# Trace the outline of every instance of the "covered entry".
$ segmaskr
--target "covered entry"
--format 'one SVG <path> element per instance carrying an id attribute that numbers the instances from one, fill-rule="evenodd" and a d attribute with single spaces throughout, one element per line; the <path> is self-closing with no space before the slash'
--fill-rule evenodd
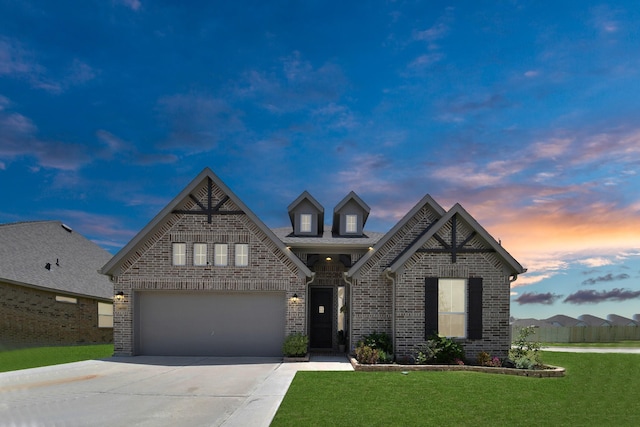
<path id="1" fill-rule="evenodd" d="M 142 355 L 217 356 L 281 356 L 285 332 L 286 308 L 286 300 L 284 292 L 262 292 L 150 291 L 136 293 L 135 344 L 135 353 Z"/>

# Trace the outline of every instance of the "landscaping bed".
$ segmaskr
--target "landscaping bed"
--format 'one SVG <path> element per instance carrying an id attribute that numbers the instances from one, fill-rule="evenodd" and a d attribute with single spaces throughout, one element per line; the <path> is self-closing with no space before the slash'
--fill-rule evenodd
<path id="1" fill-rule="evenodd" d="M 361 364 L 352 356 L 348 357 L 355 371 L 375 372 L 376 371 L 397 371 L 401 372 L 408 371 L 457 371 L 480 372 L 493 374 L 512 375 L 531 377 L 544 378 L 562 377 L 565 376 L 565 368 L 553 366 L 545 365 L 543 369 L 523 369 L 500 367 L 494 367 L 467 365 L 412 365 L 390 364 Z"/>

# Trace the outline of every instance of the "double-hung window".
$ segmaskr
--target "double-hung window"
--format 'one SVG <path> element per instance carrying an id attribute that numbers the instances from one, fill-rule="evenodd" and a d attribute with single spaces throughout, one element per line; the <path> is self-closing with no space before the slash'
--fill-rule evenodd
<path id="1" fill-rule="evenodd" d="M 172 260 L 174 266 L 182 266 L 186 265 L 186 243 L 173 243 L 172 248 Z"/>
<path id="2" fill-rule="evenodd" d="M 236 244 L 235 247 L 235 265 L 238 266 L 243 267 L 248 266 L 248 244 Z"/>
<path id="3" fill-rule="evenodd" d="M 194 255 L 193 260 L 194 266 L 207 266 L 207 243 L 194 243 L 193 249 Z"/>
<path id="4" fill-rule="evenodd" d="M 214 266 L 228 266 L 228 244 L 218 244 L 220 243 L 214 245 Z"/>
<path id="5" fill-rule="evenodd" d="M 310 214 L 301 214 L 300 217 L 300 231 L 306 233 L 308 233 L 312 231 L 312 215 Z"/>
<path id="6" fill-rule="evenodd" d="M 358 229 L 357 222 L 357 215 L 349 214 L 345 216 L 345 232 L 348 233 L 357 233 Z"/>
<path id="7" fill-rule="evenodd" d="M 438 279 L 438 334 L 448 337 L 466 337 L 466 309 L 467 281 L 464 279 L 447 279 Z"/>

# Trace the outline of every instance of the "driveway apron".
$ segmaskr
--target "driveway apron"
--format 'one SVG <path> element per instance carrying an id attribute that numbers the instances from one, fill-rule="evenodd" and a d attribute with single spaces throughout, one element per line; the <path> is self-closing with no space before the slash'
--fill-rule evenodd
<path id="1" fill-rule="evenodd" d="M 325 370 L 352 370 L 346 358 L 331 358 L 304 363 L 283 363 L 279 358 L 146 357 L 147 356 L 88 361 L 5 373 L 0 374 L 0 426 L 28 425 L 101 426 L 265 426 L 269 425 L 297 370 L 302 369 Z"/>

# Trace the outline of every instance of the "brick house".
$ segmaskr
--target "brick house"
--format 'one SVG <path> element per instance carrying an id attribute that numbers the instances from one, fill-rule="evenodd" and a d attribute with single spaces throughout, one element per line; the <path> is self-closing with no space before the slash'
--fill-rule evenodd
<path id="1" fill-rule="evenodd" d="M 344 331 L 351 348 L 363 336 L 375 331 L 388 333 L 393 339 L 396 356 L 408 354 L 434 332 L 459 339 L 470 358 L 481 351 L 505 358 L 509 347 L 509 325 L 510 283 L 526 271 L 458 203 L 447 212 L 427 194 L 387 234 L 365 231 L 370 208 L 355 192 L 350 193 L 333 209 L 332 226 L 325 226 L 324 207 L 306 191 L 287 207 L 291 226 L 271 230 L 207 167 L 104 267 L 101 272 L 110 276 L 116 291 L 124 294 L 114 311 L 115 353 L 122 355 L 152 354 L 163 355 L 280 355 L 282 342 L 287 334 L 298 331 L 309 335 L 311 350 L 337 350 L 337 331 Z"/>
<path id="2" fill-rule="evenodd" d="M 59 221 L 36 221 L 0 225 L 0 320 L 0 350 L 32 346 L 110 343 L 113 339 L 113 287 L 108 278 L 97 271 L 112 257 L 109 253 Z"/>

